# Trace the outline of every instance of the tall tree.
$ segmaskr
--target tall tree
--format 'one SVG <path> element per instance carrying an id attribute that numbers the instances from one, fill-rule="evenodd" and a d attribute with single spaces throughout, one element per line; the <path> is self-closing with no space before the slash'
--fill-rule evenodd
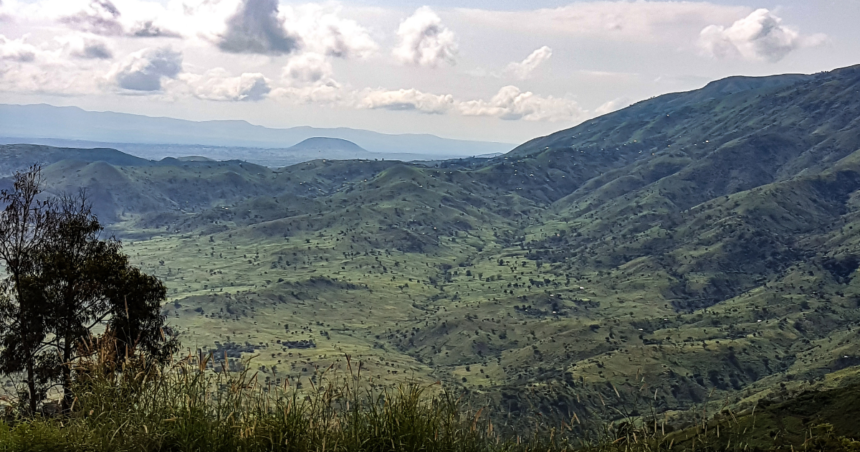
<path id="1" fill-rule="evenodd" d="M 44 315 L 45 307 L 36 301 L 35 288 L 31 283 L 38 267 L 37 256 L 54 228 L 55 221 L 52 202 L 37 199 L 40 192 L 40 167 L 34 166 L 29 171 L 15 174 L 12 190 L 0 190 L 0 206 L 5 206 L 0 213 L 0 259 L 4 263 L 7 276 L 0 284 L 0 365 L 0 372 L 7 373 L 25 372 L 26 389 L 22 392 L 31 413 L 35 413 L 38 402 L 44 397 L 44 373 L 39 371 L 39 353 L 45 348 L 44 340 L 47 334 Z"/>
<path id="2" fill-rule="evenodd" d="M 128 257 L 121 252 L 121 243 L 113 238 L 102 239 L 103 227 L 93 214 L 85 192 L 74 196 L 66 195 L 48 202 L 34 204 L 33 213 L 44 217 L 40 222 L 38 240 L 27 250 L 27 264 L 16 279 L 13 274 L 8 281 L 9 295 L 0 307 L 24 320 L 0 331 L 0 340 L 4 348 L 2 372 L 16 372 L 26 368 L 28 373 L 30 410 L 35 411 L 36 406 L 52 383 L 63 389 L 63 409 L 68 409 L 73 398 L 72 385 L 75 361 L 79 359 L 80 345 L 91 337 L 94 329 L 103 327 L 115 337 L 119 357 L 131 352 L 144 354 L 156 361 L 169 357 L 179 345 L 163 334 L 164 318 L 160 307 L 166 296 L 166 289 L 159 279 L 143 273 L 129 263 Z M 19 178 L 32 181 L 38 194 L 38 168 Z M 11 270 L 13 261 L 0 254 Z M 30 347 L 17 345 L 28 341 L 37 345 Z"/>
<path id="3" fill-rule="evenodd" d="M 72 399 L 73 364 L 79 357 L 79 344 L 90 337 L 94 328 L 102 326 L 113 333 L 120 357 L 132 351 L 144 353 L 155 362 L 171 356 L 177 344 L 162 333 L 165 317 L 161 313 L 161 305 L 166 297 L 166 288 L 157 278 L 144 274 L 129 264 L 128 257 L 121 252 L 121 243 L 113 238 L 102 239 L 103 228 L 93 214 L 85 193 L 81 192 L 76 196 L 64 195 L 57 203 L 57 220 L 48 240 L 42 246 L 38 260 L 40 268 L 33 280 L 38 288 L 39 304 L 47 307 L 46 329 L 52 336 L 48 342 L 62 365 L 61 384 L 64 393 L 63 408 L 68 409 Z"/>

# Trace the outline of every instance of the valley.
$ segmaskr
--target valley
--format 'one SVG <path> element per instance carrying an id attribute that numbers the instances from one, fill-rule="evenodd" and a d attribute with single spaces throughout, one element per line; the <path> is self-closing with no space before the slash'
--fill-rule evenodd
<path id="1" fill-rule="evenodd" d="M 166 282 L 169 300 L 162 311 L 188 353 L 209 353 L 236 369 L 247 357 L 261 379 L 279 385 L 305 385 L 330 366 L 343 369 L 346 354 L 362 363 L 363 372 L 380 386 L 410 379 L 464 391 L 476 406 L 488 405 L 501 418 L 536 411 L 549 418 L 570 420 L 572 415 L 614 418 L 605 408 L 606 400 L 634 400 L 644 392 L 660 413 L 684 418 L 696 406 L 749 408 L 760 400 L 814 388 L 830 389 L 860 382 L 860 72 L 859 66 L 814 75 L 725 79 L 697 91 L 661 96 L 522 145 L 499 157 L 410 163 L 375 160 L 316 160 L 282 168 L 270 168 L 240 161 L 145 160 L 110 150 L 75 150 L 32 145 L 0 145 L 2 175 L 41 162 L 49 194 L 85 188 L 100 219 L 120 238 L 133 263 Z"/>

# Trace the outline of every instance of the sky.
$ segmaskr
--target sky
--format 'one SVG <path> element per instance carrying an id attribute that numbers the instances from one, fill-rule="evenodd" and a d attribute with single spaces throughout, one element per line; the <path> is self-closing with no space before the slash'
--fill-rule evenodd
<path id="1" fill-rule="evenodd" d="M 699 88 L 711 81 L 734 75 L 760 76 L 787 73 L 814 73 L 860 63 L 860 0 L 786 0 L 778 4 L 744 0 L 678 1 L 439 0 L 435 1 L 349 0 L 312 3 L 280 0 L 0 0 L 0 103 L 29 104 L 38 103 L 195 120 L 238 119 L 269 127 L 313 126 L 362 128 L 387 133 L 428 133 L 451 138 L 517 143 L 563 129 L 656 95 Z"/>

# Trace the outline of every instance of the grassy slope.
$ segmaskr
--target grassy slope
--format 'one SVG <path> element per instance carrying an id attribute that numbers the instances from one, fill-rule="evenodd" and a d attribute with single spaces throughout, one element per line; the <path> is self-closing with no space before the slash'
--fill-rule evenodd
<path id="1" fill-rule="evenodd" d="M 187 347 L 255 351 L 262 374 L 274 381 L 303 379 L 348 353 L 365 362 L 368 374 L 389 382 L 408 376 L 466 387 L 478 401 L 516 412 L 535 406 L 546 415 L 601 410 L 603 399 L 616 396 L 612 384 L 632 395 L 645 383 L 661 411 L 680 411 L 709 400 L 750 406 L 762 397 L 811 386 L 828 388 L 843 384 L 831 376 L 860 364 L 858 252 L 860 193 L 860 67 L 825 74 L 763 79 L 727 79 L 699 91 L 660 97 L 532 142 L 490 162 L 453 161 L 427 167 L 389 162 L 312 162 L 276 171 L 237 162 L 114 166 L 103 163 L 59 162 L 46 169 L 53 190 L 88 185 L 105 217 L 128 238 L 126 245 L 135 262 L 166 280 L 172 301 L 164 309 Z M 315 349 L 291 348 L 300 340 L 314 340 Z"/>

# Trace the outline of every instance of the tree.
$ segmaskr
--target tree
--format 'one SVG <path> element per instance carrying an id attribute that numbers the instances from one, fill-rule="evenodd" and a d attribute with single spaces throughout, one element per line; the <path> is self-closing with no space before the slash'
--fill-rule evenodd
<path id="1" fill-rule="evenodd" d="M 45 396 L 39 389 L 52 383 L 62 388 L 64 410 L 68 409 L 73 399 L 72 388 L 74 365 L 86 348 L 80 346 L 92 337 L 93 329 L 103 327 L 113 339 L 119 357 L 143 352 L 153 362 L 164 360 L 176 350 L 178 344 L 163 333 L 165 317 L 161 315 L 161 305 L 166 297 L 166 289 L 159 280 L 130 265 L 128 258 L 121 251 L 121 243 L 113 238 L 102 239 L 103 228 L 93 214 L 85 193 L 81 191 L 77 196 L 64 195 L 43 205 L 42 209 L 49 220 L 41 241 L 31 251 L 29 272 L 17 282 L 11 284 L 23 289 L 16 303 L 8 303 L 25 312 L 33 312 L 33 334 L 39 337 L 39 347 L 30 358 L 34 363 L 34 378 L 40 387 L 29 392 L 31 411 L 35 409 L 34 403 Z M 7 330 L 2 337 L 12 343 L 22 334 L 29 334 L 25 330 Z"/>
<path id="2" fill-rule="evenodd" d="M 61 385 L 64 393 L 63 408 L 68 409 L 72 400 L 72 364 L 79 358 L 80 342 L 90 337 L 93 329 L 100 325 L 110 331 L 117 347 L 117 356 L 127 356 L 134 352 L 141 352 L 156 362 L 167 358 L 176 349 L 176 343 L 163 335 L 164 318 L 161 314 L 161 305 L 166 297 L 166 287 L 156 278 L 144 274 L 129 264 L 128 257 L 121 252 L 121 243 L 113 238 L 101 239 L 103 228 L 93 214 L 85 193 L 81 192 L 76 196 L 63 195 L 56 204 L 56 221 L 48 240 L 44 243 L 38 260 L 40 267 L 34 279 L 38 287 L 39 304 L 48 307 L 47 330 L 53 335 L 49 343 L 62 366 Z"/>
<path id="3" fill-rule="evenodd" d="M 35 289 L 29 282 L 37 267 L 36 256 L 50 234 L 54 224 L 53 207 L 50 201 L 37 200 L 40 190 L 40 168 L 34 165 L 28 172 L 15 174 L 12 190 L 0 190 L 0 205 L 6 205 L 0 214 L 0 259 L 5 265 L 7 278 L 0 283 L 0 373 L 7 374 L 25 372 L 26 391 L 22 391 L 22 396 L 26 400 L 30 413 L 34 413 L 38 402 L 45 394 L 45 381 L 36 381 L 46 372 L 38 372 L 37 366 L 41 361 L 48 368 L 53 367 L 36 358 L 45 346 L 43 342 L 47 334 L 44 319 L 44 306 L 39 305 L 32 296 Z"/>

